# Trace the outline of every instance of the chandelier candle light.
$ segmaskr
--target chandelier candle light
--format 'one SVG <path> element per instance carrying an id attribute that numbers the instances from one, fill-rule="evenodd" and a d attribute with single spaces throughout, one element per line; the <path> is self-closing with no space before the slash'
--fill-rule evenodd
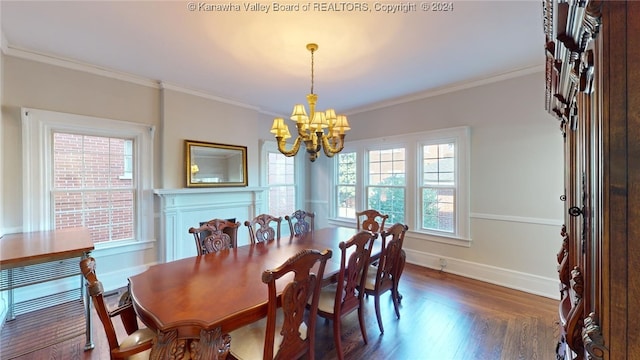
<path id="1" fill-rule="evenodd" d="M 331 157 L 343 150 L 344 144 L 345 132 L 350 130 L 346 115 L 336 115 L 335 110 L 331 109 L 316 112 L 315 108 L 317 101 L 317 96 L 314 92 L 314 52 L 319 49 L 317 44 L 309 43 L 306 47 L 311 53 L 311 92 L 306 96 L 309 107 L 309 117 L 307 114 L 304 105 L 300 104 L 295 105 L 290 119 L 296 122 L 298 133 L 291 150 L 286 150 L 286 140 L 291 137 L 288 127 L 284 122 L 284 118 L 275 118 L 271 130 L 277 140 L 279 151 L 283 154 L 288 157 L 296 155 L 303 141 L 309 155 L 310 161 L 313 162 L 317 159 L 318 154 L 322 148 L 327 157 Z M 324 129 L 327 129 L 326 134 Z"/>

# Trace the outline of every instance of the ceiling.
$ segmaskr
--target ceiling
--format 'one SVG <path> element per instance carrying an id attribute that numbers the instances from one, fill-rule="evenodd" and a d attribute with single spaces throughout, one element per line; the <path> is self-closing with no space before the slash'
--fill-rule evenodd
<path id="1" fill-rule="evenodd" d="M 306 49 L 306 43 L 315 42 L 320 46 L 315 55 L 315 87 L 319 109 L 335 108 L 338 113 L 358 111 L 409 97 L 413 98 L 441 89 L 504 74 L 542 67 L 544 60 L 543 40 L 542 1 L 455 1 L 451 11 L 420 10 L 423 3 L 431 6 L 432 2 L 414 2 L 415 10 L 394 13 L 382 11 L 371 2 L 366 2 L 367 12 L 355 8 L 365 2 L 276 2 L 261 0 L 256 2 L 224 1 L 13 1 L 2 0 L 0 4 L 4 52 L 33 53 L 95 66 L 160 82 L 164 84 L 198 92 L 255 108 L 264 113 L 288 116 L 294 103 L 304 103 L 311 84 L 311 55 Z M 275 11 L 273 4 L 300 4 L 296 11 Z M 239 9 L 226 10 L 206 8 L 213 4 L 233 5 Z M 269 12 L 245 9 L 248 4 L 269 6 Z M 387 9 L 397 1 L 386 1 Z M 309 3 L 310 10 L 302 8 Z"/>

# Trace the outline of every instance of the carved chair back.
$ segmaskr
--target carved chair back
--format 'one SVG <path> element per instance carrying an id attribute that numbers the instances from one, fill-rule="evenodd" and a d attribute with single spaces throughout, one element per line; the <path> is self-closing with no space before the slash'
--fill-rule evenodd
<path id="1" fill-rule="evenodd" d="M 340 269 L 337 278 L 337 283 L 326 286 L 321 289 L 318 311 L 318 315 L 324 318 L 331 319 L 334 323 L 334 340 L 338 358 L 342 360 L 344 356 L 341 341 L 341 318 L 357 309 L 362 336 L 365 344 L 367 343 L 367 336 L 364 318 L 363 303 L 364 290 L 373 242 L 378 236 L 370 231 L 361 231 L 345 242 L 340 242 L 339 246 L 341 251 Z"/>
<path id="2" fill-rule="evenodd" d="M 331 250 L 327 249 L 321 252 L 314 249 L 304 249 L 289 259 L 283 264 L 275 269 L 267 270 L 262 274 L 262 280 L 268 287 L 268 302 L 267 321 L 263 359 L 273 359 L 276 321 L 276 312 L 279 300 L 276 290 L 276 281 L 289 273 L 294 272 L 294 279 L 286 285 L 280 297 L 282 310 L 284 317 L 282 328 L 278 332 L 284 337 L 276 354 L 276 359 L 297 359 L 307 353 L 310 359 L 314 359 L 315 323 L 317 312 L 319 291 L 327 261 L 332 255 Z M 300 330 L 305 318 L 305 309 L 309 301 L 311 303 L 308 324 L 306 324 L 306 335 L 303 339 Z M 319 262 L 317 274 L 311 273 L 312 269 Z"/>
<path id="3" fill-rule="evenodd" d="M 222 219 L 213 219 L 204 223 L 198 228 L 191 227 L 188 231 L 193 234 L 197 250 L 198 256 L 202 255 L 238 246 L 237 245 L 237 231 L 240 224 L 239 222 L 233 222 Z"/>
<path id="4" fill-rule="evenodd" d="M 249 231 L 251 243 L 253 244 L 261 242 L 271 241 L 280 238 L 282 217 L 277 217 L 267 214 L 260 214 L 250 221 L 245 221 L 245 226 L 247 226 Z"/>
<path id="5" fill-rule="evenodd" d="M 296 210 L 293 214 L 284 216 L 286 221 L 288 222 L 291 236 L 295 236 L 307 233 L 313 231 L 314 227 L 314 223 L 315 213 L 302 210 Z"/>
<path id="6" fill-rule="evenodd" d="M 402 248 L 405 235 L 408 228 L 405 224 L 396 223 L 381 234 L 382 242 L 382 249 L 377 266 L 372 267 L 365 286 L 365 294 L 371 295 L 375 296 L 375 306 L 380 332 L 383 333 L 384 331 L 381 319 L 379 300 L 381 294 L 390 291 L 397 318 L 400 318 L 399 308 L 399 304 L 401 297 L 398 291 L 399 280 L 404 268 L 406 261 L 406 253 Z"/>
<path id="7" fill-rule="evenodd" d="M 385 223 L 389 216 L 378 211 L 374 209 L 368 209 L 356 213 L 357 231 L 364 230 L 370 231 L 374 233 L 381 233 L 385 227 Z"/>

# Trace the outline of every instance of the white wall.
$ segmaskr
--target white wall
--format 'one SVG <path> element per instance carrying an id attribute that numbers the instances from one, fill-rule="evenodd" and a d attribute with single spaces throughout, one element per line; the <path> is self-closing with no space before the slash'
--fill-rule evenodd
<path id="1" fill-rule="evenodd" d="M 220 102 L 204 96 L 196 96 L 187 93 L 164 88 L 163 93 L 162 147 L 160 156 L 163 160 L 161 166 L 161 180 L 157 188 L 182 188 L 186 186 L 185 171 L 184 140 L 191 140 L 216 143 L 247 146 L 248 186 L 259 186 L 258 166 L 259 150 L 258 143 L 259 136 L 255 126 L 258 116 L 256 110 Z"/>
<path id="2" fill-rule="evenodd" d="M 471 233 L 472 243 L 470 248 L 417 239 L 410 232 L 405 243 L 409 261 L 439 269 L 439 258 L 448 260 L 447 271 L 552 297 L 557 297 L 557 279 L 555 255 L 559 248 L 563 206 L 559 199 L 563 192 L 562 138 L 556 122 L 544 111 L 544 73 L 537 72 L 513 78 L 380 109 L 354 114 L 349 117 L 351 128 L 346 140 L 367 139 L 468 125 L 471 129 L 471 164 L 470 171 Z M 322 215 L 319 219 L 327 219 L 329 200 L 325 190 L 311 193 L 314 210 Z M 311 188 L 325 189 L 328 182 L 326 168 L 312 164 Z"/>

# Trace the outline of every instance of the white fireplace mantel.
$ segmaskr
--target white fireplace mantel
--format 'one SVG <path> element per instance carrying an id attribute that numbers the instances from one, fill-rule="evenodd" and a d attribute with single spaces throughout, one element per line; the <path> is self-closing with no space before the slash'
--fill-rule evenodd
<path id="1" fill-rule="evenodd" d="M 187 232 L 189 228 L 199 226 L 200 222 L 218 218 L 226 219 L 233 218 L 243 224 L 245 220 L 251 219 L 262 212 L 263 196 L 267 188 L 261 187 L 226 187 L 222 188 L 192 188 L 170 189 L 155 189 L 154 194 L 160 199 L 159 218 L 161 232 L 160 236 L 159 261 L 166 262 L 197 255 L 193 236 Z M 243 245 L 249 242 L 249 235 L 247 229 L 242 225 L 238 232 L 238 244 Z"/>

